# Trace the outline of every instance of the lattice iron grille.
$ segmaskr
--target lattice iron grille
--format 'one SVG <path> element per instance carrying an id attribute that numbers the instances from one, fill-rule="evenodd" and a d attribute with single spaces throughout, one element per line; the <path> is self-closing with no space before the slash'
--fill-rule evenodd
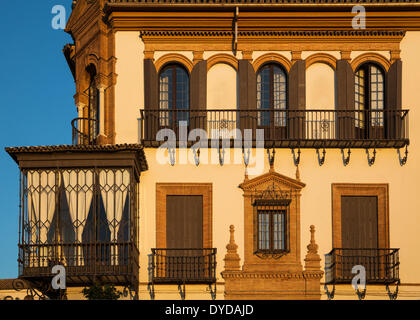
<path id="1" fill-rule="evenodd" d="M 68 266 L 83 266 L 100 263 L 104 265 L 126 265 L 133 251 L 131 245 L 137 246 L 137 184 L 134 178 L 132 168 L 109 168 L 63 169 L 22 169 L 21 174 L 21 211 L 20 222 L 21 226 L 19 259 L 21 270 L 26 267 L 33 268 L 48 267 L 52 264 L 64 264 Z"/>

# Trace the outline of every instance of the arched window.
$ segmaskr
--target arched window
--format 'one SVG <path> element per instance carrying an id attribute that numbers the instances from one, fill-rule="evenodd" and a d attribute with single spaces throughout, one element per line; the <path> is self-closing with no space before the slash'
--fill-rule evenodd
<path id="1" fill-rule="evenodd" d="M 88 111 L 88 123 L 89 121 L 88 128 L 89 128 L 88 137 L 89 142 L 93 142 L 96 138 L 99 133 L 99 91 L 97 87 L 96 76 L 96 71 L 94 66 L 90 65 L 87 69 L 88 73 L 89 73 L 90 79 L 88 91 L 89 100 Z"/>
<path id="2" fill-rule="evenodd" d="M 161 71 L 159 78 L 159 110 L 167 110 L 167 112 L 160 112 L 160 125 L 166 127 L 176 125 L 181 121 L 188 121 L 189 117 L 190 94 L 189 75 L 185 68 L 178 64 L 170 64 Z"/>
<path id="3" fill-rule="evenodd" d="M 364 63 L 356 70 L 355 77 L 355 111 L 356 109 L 355 122 L 356 132 L 359 138 L 379 138 L 383 136 L 385 122 L 384 118 L 385 100 L 385 80 L 384 71 L 378 65 L 371 63 Z"/>
<path id="4" fill-rule="evenodd" d="M 263 112 L 258 112 L 258 126 L 268 128 L 286 129 L 287 123 L 287 118 L 286 114 L 287 106 L 287 76 L 283 68 L 276 64 L 267 64 L 260 69 L 257 75 L 257 108 L 260 110 L 268 110 Z M 273 132 L 271 129 L 269 133 Z"/>

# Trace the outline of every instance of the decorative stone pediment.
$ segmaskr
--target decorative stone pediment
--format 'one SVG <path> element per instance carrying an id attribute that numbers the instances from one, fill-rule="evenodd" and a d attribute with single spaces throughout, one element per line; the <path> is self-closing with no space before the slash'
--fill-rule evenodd
<path id="1" fill-rule="evenodd" d="M 250 272 L 280 272 L 301 272 L 302 268 L 300 257 L 300 190 L 305 187 L 304 183 L 300 181 L 275 172 L 272 166 L 268 173 L 259 176 L 252 179 L 245 177 L 245 181 L 238 186 L 244 191 L 244 219 L 245 237 L 244 242 L 245 250 L 243 270 Z M 258 212 L 261 210 L 279 210 L 286 213 L 285 219 L 286 223 L 283 227 L 287 236 L 283 250 L 262 250 L 258 248 L 258 237 L 259 232 L 258 221 Z"/>
<path id="2" fill-rule="evenodd" d="M 267 190 L 267 188 L 272 187 L 282 190 L 294 190 L 298 191 L 302 189 L 306 186 L 303 182 L 297 180 L 283 175 L 274 171 L 275 170 L 271 170 L 267 173 L 262 175 L 255 178 L 249 180 L 247 179 L 241 184 L 238 186 L 246 193 L 256 191 L 260 191 Z"/>

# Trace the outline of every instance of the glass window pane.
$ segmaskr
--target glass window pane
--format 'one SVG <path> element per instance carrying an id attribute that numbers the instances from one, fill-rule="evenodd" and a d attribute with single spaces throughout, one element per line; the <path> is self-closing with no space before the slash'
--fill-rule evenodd
<path id="1" fill-rule="evenodd" d="M 364 103 L 365 99 L 364 92 L 364 85 L 365 73 L 363 69 L 360 69 L 355 75 L 355 109 L 361 111 L 365 110 L 365 106 Z M 364 117 L 362 112 L 355 112 L 355 126 L 358 128 L 363 128 L 364 126 Z"/>
<path id="2" fill-rule="evenodd" d="M 174 117 L 176 117 L 177 121 L 189 121 L 189 111 L 184 111 L 189 109 L 189 76 L 187 71 L 183 67 L 176 65 L 168 66 L 161 74 L 159 86 L 160 91 L 159 98 L 159 106 L 160 110 L 169 110 L 164 112 L 159 112 L 160 124 L 162 126 L 170 126 Z M 183 110 L 183 111 L 172 112 L 173 109 Z"/>
<path id="3" fill-rule="evenodd" d="M 259 238 L 258 245 L 258 249 L 261 250 L 269 250 L 270 246 L 270 231 L 269 218 L 269 214 L 265 212 L 260 212 L 258 215 L 258 240 Z"/>

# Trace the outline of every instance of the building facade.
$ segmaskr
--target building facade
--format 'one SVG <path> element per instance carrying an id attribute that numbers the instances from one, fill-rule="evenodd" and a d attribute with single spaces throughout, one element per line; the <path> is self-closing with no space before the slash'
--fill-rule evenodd
<path id="1" fill-rule="evenodd" d="M 75 79 L 75 100 L 78 116 L 73 122 L 73 146 L 17 147 L 5 149 L 19 165 L 21 176 L 21 218 L 19 252 L 19 277 L 49 296 L 52 266 L 59 264 L 66 266 L 68 293 L 98 281 L 128 288 L 138 299 L 411 299 L 420 297 L 420 267 L 418 226 L 420 219 L 417 183 L 420 179 L 417 125 L 420 96 L 417 79 L 420 74 L 420 5 L 415 1 L 235 1 L 174 1 L 76 0 L 66 30 L 74 39 L 63 51 Z M 357 292 L 351 285 L 357 266 L 365 274 L 366 290 L 361 286 Z M 354 5 L 362 5 L 366 11 L 366 28 L 360 28 L 363 19 L 355 21 Z"/>

